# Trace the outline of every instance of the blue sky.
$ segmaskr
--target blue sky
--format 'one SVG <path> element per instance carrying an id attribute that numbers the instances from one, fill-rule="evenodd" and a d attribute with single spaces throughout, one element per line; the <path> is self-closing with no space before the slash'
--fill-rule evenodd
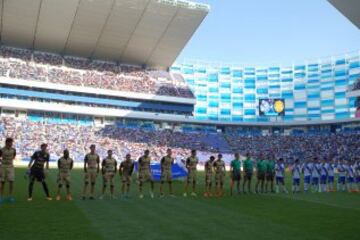
<path id="1" fill-rule="evenodd" d="M 210 61 L 218 61 L 230 63 L 269 64 L 273 63 L 285 64 L 303 60 L 339 54 L 355 50 L 360 50 L 360 30 L 325 0 L 205 0 L 199 1 L 211 5 L 211 11 L 177 59 L 178 63 L 188 59 L 196 59 Z"/>

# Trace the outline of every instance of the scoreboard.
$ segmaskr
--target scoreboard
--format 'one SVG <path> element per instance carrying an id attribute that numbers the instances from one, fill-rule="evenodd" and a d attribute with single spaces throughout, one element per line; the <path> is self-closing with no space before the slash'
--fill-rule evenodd
<path id="1" fill-rule="evenodd" d="M 259 115 L 262 116 L 284 116 L 285 114 L 285 103 L 284 99 L 279 99 L 281 98 L 272 99 L 268 98 L 266 99 L 259 99 Z"/>

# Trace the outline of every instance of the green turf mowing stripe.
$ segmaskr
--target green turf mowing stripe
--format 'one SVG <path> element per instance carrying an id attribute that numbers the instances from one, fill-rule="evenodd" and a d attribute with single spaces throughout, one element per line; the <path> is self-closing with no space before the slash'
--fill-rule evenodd
<path id="1" fill-rule="evenodd" d="M 16 169 L 16 180 L 15 191 L 16 203 L 12 204 L 7 203 L 0 206 L 0 240 L 14 239 L 18 240 L 25 239 L 73 239 L 101 239 L 100 235 L 90 227 L 90 223 L 83 213 L 74 202 L 64 202 L 46 201 L 42 191 L 42 187 L 40 183 L 35 183 L 34 190 L 33 202 L 26 202 L 28 181 L 23 178 L 25 169 Z M 52 177 L 48 177 L 48 182 L 50 190 L 55 190 L 55 183 Z"/>
<path id="2" fill-rule="evenodd" d="M 349 193 L 345 192 L 343 193 L 318 193 L 296 194 L 272 194 L 272 196 L 280 197 L 284 198 L 288 198 L 292 200 L 303 201 L 319 204 L 325 205 L 333 207 L 349 209 L 356 210 L 360 211 L 360 194 L 356 193 Z"/>
<path id="3" fill-rule="evenodd" d="M 18 201 L 13 205 L 5 205 L 0 207 L 0 239 L 26 239 L 33 238 L 44 239 L 46 235 L 51 239 L 162 239 L 254 239 L 258 240 L 267 239 L 358 239 L 357 229 L 359 224 L 358 210 L 360 194 L 337 193 L 285 195 L 279 194 L 253 194 L 230 196 L 208 199 L 201 196 L 194 198 L 190 197 L 186 198 L 182 197 L 183 182 L 174 182 L 177 198 L 166 197 L 159 200 L 159 184 L 156 184 L 156 199 L 149 199 L 147 185 L 144 191 L 146 197 L 142 200 L 138 198 L 138 191 L 136 183 L 132 184 L 132 199 L 82 201 L 80 198 L 83 185 L 83 175 L 81 170 L 74 170 L 72 176 L 72 187 L 75 201 L 45 202 L 40 184 L 36 185 L 33 203 L 25 202 L 27 182 L 20 177 L 24 170 L 17 170 L 17 176 L 16 189 Z M 55 193 L 56 187 L 55 183 L 56 171 L 52 170 L 49 179 L 51 192 Z M 203 192 L 203 173 L 199 173 L 200 182 L 198 192 Z M 116 193 L 120 191 L 120 178 L 116 176 Z M 98 177 L 97 196 L 101 187 L 101 177 Z M 226 188 L 227 194 L 229 186 L 227 178 Z"/>

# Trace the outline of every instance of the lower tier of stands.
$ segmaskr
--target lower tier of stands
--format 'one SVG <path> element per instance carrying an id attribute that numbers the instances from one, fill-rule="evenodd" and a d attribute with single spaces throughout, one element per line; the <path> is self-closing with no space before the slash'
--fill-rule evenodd
<path id="1" fill-rule="evenodd" d="M 20 158 L 26 159 L 44 142 L 48 143 L 52 160 L 56 160 L 62 153 L 63 149 L 68 148 L 75 160 L 81 162 L 90 145 L 96 143 L 98 153 L 105 157 L 107 149 L 113 149 L 116 157 L 121 161 L 126 153 L 131 153 L 134 159 L 138 158 L 145 149 L 149 149 L 154 160 L 158 161 L 165 153 L 167 148 L 172 148 L 177 159 L 183 159 L 188 155 L 191 149 L 197 149 L 200 153 L 200 163 L 204 163 L 210 154 L 239 152 L 243 155 L 249 152 L 253 158 L 278 158 L 282 157 L 291 163 L 296 157 L 302 161 L 313 157 L 350 160 L 360 155 L 360 128 L 358 123 L 341 126 L 322 126 L 303 128 L 294 128 L 289 132 L 284 132 L 284 128 L 273 132 L 257 127 L 249 127 L 199 126 L 179 123 L 175 124 L 162 122 L 142 121 L 127 119 L 103 119 L 89 116 L 85 117 L 48 113 L 27 113 L 17 112 L 14 116 L 3 110 L 0 120 L 0 141 L 4 141 L 5 137 L 14 137 Z M 227 155 L 227 163 L 232 157 Z"/>

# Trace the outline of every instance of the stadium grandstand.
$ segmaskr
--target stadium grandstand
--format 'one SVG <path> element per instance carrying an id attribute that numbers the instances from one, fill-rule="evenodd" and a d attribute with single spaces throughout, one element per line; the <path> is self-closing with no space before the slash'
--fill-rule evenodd
<path id="1" fill-rule="evenodd" d="M 121 127 L 126 126 L 134 129 L 139 128 L 149 131 L 156 131 L 156 125 L 150 120 L 157 119 L 162 120 L 173 117 L 177 119 L 191 118 L 195 101 L 192 92 L 182 78 L 167 71 L 170 66 L 206 15 L 210 7 L 206 5 L 184 1 L 65 1 L 60 3 L 55 1 L 3 1 L 0 60 L 1 115 L 9 118 L 3 119 L 2 123 L 11 123 L 10 119 L 14 119 L 12 126 L 5 127 L 4 137 L 17 125 L 23 125 L 19 121 L 28 122 L 36 132 L 36 124 L 49 123 L 50 127 L 73 128 L 96 126 L 105 128 L 110 124 Z M 23 149 L 29 153 L 20 151 L 20 159 L 28 157 L 31 150 L 25 144 Z M 18 131 L 13 131 L 14 137 L 19 138 Z"/>
<path id="2" fill-rule="evenodd" d="M 209 6 L 185 1 L 104 1 L 99 5 L 99 1 L 65 1 L 60 4 L 53 1 L 7 1 L 3 3 L 0 57 L 0 95 L 2 140 L 8 136 L 14 137 L 20 150 L 19 159 L 26 160 L 37 147 L 37 141 L 51 142 L 54 160 L 60 156 L 64 147 L 70 148 L 75 159 L 80 162 L 88 146 L 93 142 L 97 142 L 103 155 L 109 147 L 116 149 L 115 154 L 121 160 L 127 152 L 135 152 L 139 157 L 144 147 L 153 147 L 155 160 L 159 160 L 168 147 L 173 147 L 178 158 L 183 159 L 188 151 L 195 146 L 202 151 L 203 156 L 217 152 L 230 153 L 236 150 L 244 151 L 265 141 L 304 141 L 304 135 L 313 135 L 307 140 L 311 142 L 299 149 L 298 145 L 284 146 L 281 150 L 269 144 L 268 154 L 284 157 L 290 162 L 297 156 L 303 158 L 318 149 L 321 142 L 329 136 L 341 144 L 347 145 L 347 141 L 340 141 L 348 135 L 356 139 L 360 126 L 357 115 L 359 101 L 356 100 L 360 74 L 360 52 L 284 66 L 259 66 L 215 64 L 200 62 L 177 63 L 171 64 L 209 11 Z M 263 107 L 259 99 L 277 99 L 282 101 L 282 114 L 260 114 Z M 324 154 L 342 157 L 350 152 L 328 152 L 329 145 L 325 145 Z M 121 19 L 132 15 L 131 22 L 122 23 Z M 70 16 L 66 21 L 56 22 L 56 18 L 64 18 Z M 72 133 L 70 138 L 60 136 L 67 132 Z M 27 30 L 22 29 L 26 22 Z M 355 144 L 353 154 L 357 153 Z"/>
<path id="3" fill-rule="evenodd" d="M 238 64 L 197 60 L 179 61 L 180 54 L 211 11 L 210 5 L 186 0 L 0 0 L 0 239 L 201 239 L 332 239 L 358 239 L 360 170 L 360 50 L 283 64 Z M 359 1 L 328 0 L 359 28 Z M 34 203 L 40 195 L 33 187 L 40 182 L 46 195 L 45 200 Z M 66 190 L 66 202 L 62 202 L 62 190 Z"/>

